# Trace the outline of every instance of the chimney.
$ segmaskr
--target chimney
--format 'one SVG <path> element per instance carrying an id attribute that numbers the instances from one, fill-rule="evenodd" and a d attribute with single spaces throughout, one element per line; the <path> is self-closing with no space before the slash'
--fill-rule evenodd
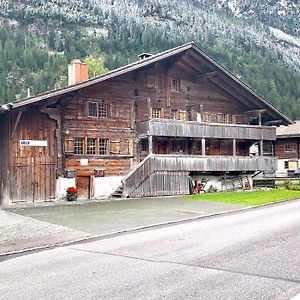
<path id="1" fill-rule="evenodd" d="M 88 65 L 84 63 L 83 63 L 78 59 L 74 60 L 68 65 L 68 84 L 69 86 L 75 84 L 88 80 Z"/>
<path id="2" fill-rule="evenodd" d="M 143 60 L 150 57 L 151 56 L 153 55 L 149 53 L 142 53 L 138 55 L 139 59 L 142 60 Z"/>

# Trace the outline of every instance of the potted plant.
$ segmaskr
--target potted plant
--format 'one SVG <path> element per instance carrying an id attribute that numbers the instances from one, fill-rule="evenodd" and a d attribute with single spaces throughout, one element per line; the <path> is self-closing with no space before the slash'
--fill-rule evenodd
<path id="1" fill-rule="evenodd" d="M 77 188 L 73 187 L 68 187 L 67 190 L 66 199 L 69 201 L 76 201 L 78 197 L 78 192 Z"/>

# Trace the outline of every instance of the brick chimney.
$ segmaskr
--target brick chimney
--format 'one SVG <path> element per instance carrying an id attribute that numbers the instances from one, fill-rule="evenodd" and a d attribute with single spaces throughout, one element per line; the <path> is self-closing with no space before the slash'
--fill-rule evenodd
<path id="1" fill-rule="evenodd" d="M 84 63 L 83 63 L 78 59 L 74 60 L 68 65 L 68 84 L 69 86 L 84 81 L 88 80 L 88 65 Z"/>

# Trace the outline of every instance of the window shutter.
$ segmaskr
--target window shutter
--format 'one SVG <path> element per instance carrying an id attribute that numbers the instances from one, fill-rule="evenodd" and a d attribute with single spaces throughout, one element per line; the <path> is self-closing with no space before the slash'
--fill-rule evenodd
<path id="1" fill-rule="evenodd" d="M 120 152 L 120 140 L 111 140 L 110 143 L 110 150 L 112 151 L 109 151 L 113 154 L 119 154 Z"/>
<path id="2" fill-rule="evenodd" d="M 69 154 L 73 154 L 74 150 L 74 139 L 70 138 L 66 138 L 65 141 L 65 153 Z"/>
<path id="3" fill-rule="evenodd" d="M 186 92 L 187 90 L 187 81 L 185 80 L 179 80 L 180 90 L 182 92 Z"/>

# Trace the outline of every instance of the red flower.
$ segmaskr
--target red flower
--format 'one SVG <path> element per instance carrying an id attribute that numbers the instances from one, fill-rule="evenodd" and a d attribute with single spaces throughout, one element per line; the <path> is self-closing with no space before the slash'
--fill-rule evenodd
<path id="1" fill-rule="evenodd" d="M 68 187 L 67 189 L 67 193 L 73 194 L 77 194 L 78 192 L 77 188 L 73 187 Z"/>

